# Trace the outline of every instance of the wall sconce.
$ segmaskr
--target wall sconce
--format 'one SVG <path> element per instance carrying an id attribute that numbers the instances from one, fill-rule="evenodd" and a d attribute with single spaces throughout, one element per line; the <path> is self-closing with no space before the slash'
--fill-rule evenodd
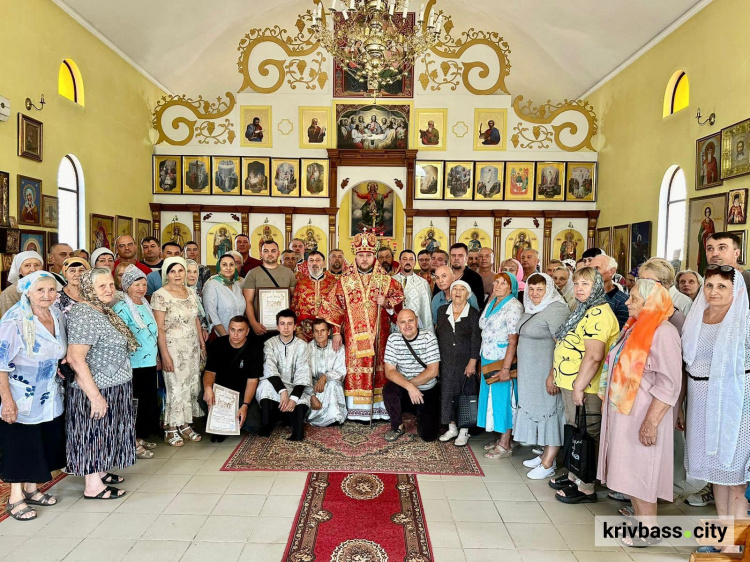
<path id="1" fill-rule="evenodd" d="M 31 100 L 30 98 L 26 98 L 25 103 L 26 110 L 29 111 L 33 108 L 38 111 L 42 111 L 45 104 L 44 96 L 42 93 L 40 103 L 41 107 L 37 107 Z"/>
<path id="2" fill-rule="evenodd" d="M 708 118 L 701 122 L 701 117 L 702 117 L 700 108 L 698 108 L 696 118 L 698 122 L 698 124 L 702 126 L 706 124 L 707 123 L 711 125 L 712 126 L 714 125 L 716 121 L 716 117 L 715 113 L 711 113 Z"/>

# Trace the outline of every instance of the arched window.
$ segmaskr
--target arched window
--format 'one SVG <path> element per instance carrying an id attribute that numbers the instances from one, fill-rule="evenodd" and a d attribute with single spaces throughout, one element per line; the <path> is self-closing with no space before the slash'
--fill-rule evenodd
<path id="1" fill-rule="evenodd" d="M 659 206 L 658 241 L 657 255 L 668 260 L 678 259 L 682 261 L 686 258 L 684 248 L 686 225 L 686 195 L 687 191 L 684 171 L 677 165 L 670 167 L 665 174 L 662 182 Z"/>
<path id="2" fill-rule="evenodd" d="M 684 71 L 680 70 L 673 74 L 669 81 L 665 92 L 663 108 L 663 118 L 671 115 L 689 106 L 689 82 L 687 74 Z"/>
<path id="3" fill-rule="evenodd" d="M 58 171 L 59 227 L 59 241 L 70 244 L 75 249 L 80 248 L 82 243 L 85 239 L 85 227 L 82 220 L 85 215 L 83 174 L 78 159 L 73 155 L 66 155 L 61 161 Z"/>
<path id="4" fill-rule="evenodd" d="M 71 59 L 64 59 L 60 66 L 58 78 L 58 93 L 64 97 L 84 107 L 84 91 L 83 80 L 80 71 L 75 62 Z"/>

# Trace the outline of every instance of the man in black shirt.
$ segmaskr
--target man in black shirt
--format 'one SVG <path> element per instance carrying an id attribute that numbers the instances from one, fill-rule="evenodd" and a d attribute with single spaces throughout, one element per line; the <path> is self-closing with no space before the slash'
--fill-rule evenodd
<path id="1" fill-rule="evenodd" d="M 485 307 L 484 284 L 482 276 L 467 267 L 468 253 L 468 248 L 466 244 L 460 242 L 453 244 L 450 248 L 450 264 L 456 280 L 462 280 L 468 283 L 477 300 L 480 311 Z"/>
<path id="2" fill-rule="evenodd" d="M 239 423 L 241 428 L 254 433 L 260 429 L 261 414 L 258 402 L 254 397 L 262 371 L 262 358 L 257 357 L 256 347 L 249 344 L 248 339 L 250 328 L 247 318 L 243 316 L 235 316 L 230 320 L 228 335 L 219 337 L 210 344 L 207 356 L 207 362 L 203 379 L 204 399 L 209 409 L 214 403 L 213 385 L 217 384 L 240 393 L 243 399 L 238 412 Z M 214 443 L 225 441 L 225 436 L 213 435 L 210 441 Z"/>

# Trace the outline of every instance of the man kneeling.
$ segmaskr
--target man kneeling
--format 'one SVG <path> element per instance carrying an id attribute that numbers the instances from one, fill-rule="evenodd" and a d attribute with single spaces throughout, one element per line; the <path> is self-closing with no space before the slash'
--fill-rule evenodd
<path id="1" fill-rule="evenodd" d="M 312 322 L 313 341 L 309 342 L 310 364 L 314 393 L 310 399 L 311 410 L 307 421 L 314 426 L 325 427 L 335 423 L 343 423 L 347 415 L 347 409 L 342 384 L 346 375 L 345 350 L 343 345 L 335 352 L 330 337 L 330 327 L 325 320 L 318 318 Z"/>
<path id="2" fill-rule="evenodd" d="M 240 427 L 249 432 L 257 432 L 260 425 L 260 408 L 255 397 L 260 374 L 259 361 L 253 347 L 248 341 L 250 326 L 249 322 L 245 316 L 234 316 L 228 324 L 229 333 L 214 340 L 209 346 L 206 366 L 203 378 L 204 400 L 209 409 L 215 404 L 213 388 L 215 384 L 237 391 L 243 399 L 237 414 Z M 222 435 L 212 435 L 211 443 L 221 443 L 227 438 Z"/>
<path id="3" fill-rule="evenodd" d="M 258 388 L 258 397 L 261 409 L 261 428 L 259 436 L 269 437 L 279 418 L 287 425 L 292 425 L 292 434 L 288 439 L 292 441 L 301 441 L 304 437 L 304 423 L 309 407 L 309 401 L 312 388 L 309 364 L 309 352 L 307 343 L 293 335 L 297 316 L 292 310 L 286 309 L 279 312 L 276 317 L 279 335 L 268 339 L 264 345 L 264 374 Z"/>
<path id="4" fill-rule="evenodd" d="M 417 316 L 412 310 L 404 309 L 398 314 L 397 322 L 400 332 L 391 334 L 388 339 L 384 357 L 385 375 L 388 380 L 383 390 L 383 398 L 391 423 L 391 430 L 385 436 L 386 441 L 395 441 L 405 433 L 402 421 L 402 409 L 405 405 L 411 404 L 417 415 L 417 433 L 425 441 L 434 441 L 439 435 L 440 396 L 436 378 L 439 371 L 440 354 L 436 337 L 433 333 L 419 330 Z"/>

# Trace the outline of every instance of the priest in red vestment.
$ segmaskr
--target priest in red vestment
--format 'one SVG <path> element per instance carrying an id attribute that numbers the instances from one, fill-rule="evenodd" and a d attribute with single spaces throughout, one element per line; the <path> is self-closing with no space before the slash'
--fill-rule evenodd
<path id="1" fill-rule="evenodd" d="M 304 276 L 298 275 L 298 280 L 295 287 L 291 303 L 291 307 L 297 316 L 296 336 L 309 343 L 313 338 L 313 321 L 318 318 L 322 301 L 336 284 L 337 278 L 325 271 L 325 256 L 320 252 L 316 250 L 308 254 L 307 263 L 308 274 Z"/>
<path id="2" fill-rule="evenodd" d="M 321 305 L 320 316 L 332 324 L 334 333 L 333 344 L 335 350 L 345 342 L 347 372 L 344 388 L 349 419 L 368 422 L 372 419 L 389 419 L 383 402 L 382 389 L 386 382 L 383 360 L 391 323 L 395 321 L 397 313 L 401 310 L 404 296 L 401 286 L 386 273 L 375 259 L 378 243 L 377 237 L 372 232 L 355 235 L 352 245 L 355 256 L 355 263 L 348 266 L 338 278 L 335 285 Z"/>

